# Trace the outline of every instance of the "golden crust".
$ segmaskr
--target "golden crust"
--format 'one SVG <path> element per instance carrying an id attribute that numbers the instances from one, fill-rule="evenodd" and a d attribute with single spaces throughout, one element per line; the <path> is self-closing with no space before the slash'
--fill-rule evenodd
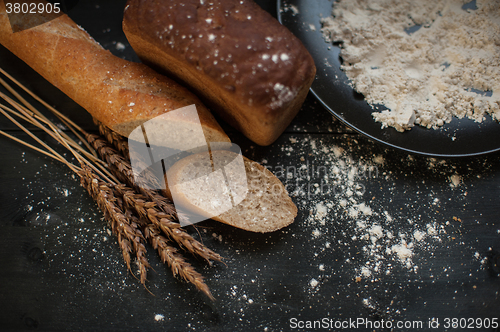
<path id="1" fill-rule="evenodd" d="M 3 5 L 3 0 L 0 0 L 0 43 L 28 64 L 32 68 L 89 112 L 94 118 L 126 137 L 136 126 L 157 116 L 182 107 L 195 104 L 206 136 L 215 141 L 230 141 L 227 136 L 207 109 L 196 96 L 175 82 L 157 73 L 143 64 L 130 62 L 119 58 L 104 49 L 68 17 L 64 15 L 46 23 L 24 31 L 13 33 Z"/>

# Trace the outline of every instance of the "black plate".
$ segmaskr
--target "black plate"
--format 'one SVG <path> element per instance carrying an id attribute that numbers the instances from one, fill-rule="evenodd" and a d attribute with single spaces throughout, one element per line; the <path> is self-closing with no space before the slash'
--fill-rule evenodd
<path id="1" fill-rule="evenodd" d="M 372 119 L 373 108 L 364 100 L 363 96 L 353 90 L 345 73 L 340 69 L 341 61 L 339 56 L 340 48 L 330 43 L 326 43 L 322 36 L 320 18 L 330 16 L 333 0 L 279 0 L 278 5 L 278 17 L 281 23 L 300 39 L 311 54 L 315 62 L 317 69 L 316 78 L 310 90 L 326 108 L 336 117 L 350 127 L 363 134 L 375 140 L 412 153 L 443 157 L 454 157 L 478 155 L 500 150 L 500 124 L 488 116 L 481 124 L 469 119 L 454 119 L 439 129 L 428 129 L 418 126 L 404 133 L 399 132 L 392 128 L 381 129 L 381 124 Z"/>

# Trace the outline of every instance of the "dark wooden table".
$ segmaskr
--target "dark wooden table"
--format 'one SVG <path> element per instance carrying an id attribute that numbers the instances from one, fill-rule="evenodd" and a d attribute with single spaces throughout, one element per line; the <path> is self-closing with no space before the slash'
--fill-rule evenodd
<path id="1" fill-rule="evenodd" d="M 340 327 L 357 320 L 359 330 L 391 330 L 379 328 L 392 323 L 393 331 L 410 331 L 409 325 L 398 329 L 396 324 L 414 324 L 415 330 L 459 331 L 445 325 L 455 322 L 491 323 L 500 316 L 500 224 L 498 220 L 500 188 L 500 154 L 444 160 L 408 154 L 371 142 L 338 122 L 309 95 L 297 117 L 283 135 L 270 147 L 258 147 L 222 122 L 234 142 L 242 147 L 244 155 L 266 165 L 285 183 L 299 209 L 295 223 L 281 231 L 264 235 L 245 232 L 211 221 L 200 223 L 200 236 L 191 228 L 193 234 L 224 257 L 226 263 L 209 266 L 187 255 L 188 260 L 203 274 L 216 299 L 213 303 L 189 285 L 175 279 L 150 247 L 148 258 L 152 265 L 147 284 L 150 293 L 128 272 L 116 242 L 96 206 L 68 168 L 5 138 L 0 138 L 0 254 L 0 330 L 81 331 L 208 331 L 264 331 L 315 330 L 306 326 L 316 323 L 316 327 Z M 113 53 L 130 60 L 137 60 L 121 31 L 120 22 L 124 1 L 81 1 L 70 12 L 70 16 Z M 0 47 L 0 65 L 35 92 L 88 130 L 96 130 L 88 114 L 4 49 Z M 21 138 L 28 138 L 2 117 L 0 128 Z M 265 9 L 276 15 L 275 2 L 259 1 Z M 428 322 L 434 318 L 441 324 L 435 330 Z M 474 331 L 500 331 L 482 326 Z M 343 330 L 354 330 L 352 324 Z M 55 142 L 42 135 L 50 144 Z"/>

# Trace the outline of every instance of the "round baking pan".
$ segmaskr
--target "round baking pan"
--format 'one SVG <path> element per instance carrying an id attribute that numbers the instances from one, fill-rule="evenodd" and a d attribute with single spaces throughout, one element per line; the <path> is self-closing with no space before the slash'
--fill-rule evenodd
<path id="1" fill-rule="evenodd" d="M 439 157 L 455 157 L 479 155 L 500 150 L 500 124 L 489 116 L 481 123 L 468 119 L 455 119 L 438 129 L 428 129 L 417 125 L 407 132 L 399 132 L 392 128 L 381 129 L 381 124 L 375 121 L 372 116 L 373 109 L 365 100 L 363 96 L 355 91 L 349 84 L 349 80 L 341 68 L 340 46 L 325 42 L 322 36 L 320 18 L 330 16 L 333 4 L 332 0 L 279 0 L 278 5 L 278 20 L 301 40 L 314 59 L 317 69 L 317 74 L 310 90 L 329 112 L 353 129 L 381 143 L 413 153 Z M 384 109 L 382 105 L 378 110 Z"/>

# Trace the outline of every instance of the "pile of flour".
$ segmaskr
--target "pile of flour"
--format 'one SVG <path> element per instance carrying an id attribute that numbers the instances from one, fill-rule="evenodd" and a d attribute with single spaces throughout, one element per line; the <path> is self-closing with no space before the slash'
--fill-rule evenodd
<path id="1" fill-rule="evenodd" d="M 389 126 L 401 131 L 408 130 L 416 124 L 429 128 L 437 128 L 451 121 L 453 117 L 467 117 L 481 123 L 488 114 L 494 119 L 500 120 L 500 0 L 478 0 L 474 3 L 458 0 L 340 0 L 334 4 L 332 16 L 322 19 L 324 37 L 329 42 L 342 42 L 343 48 L 341 53 L 344 63 L 342 67 L 356 90 L 364 95 L 369 105 L 385 105 L 389 109 L 373 112 L 374 119 L 382 124 L 382 129 Z"/>

